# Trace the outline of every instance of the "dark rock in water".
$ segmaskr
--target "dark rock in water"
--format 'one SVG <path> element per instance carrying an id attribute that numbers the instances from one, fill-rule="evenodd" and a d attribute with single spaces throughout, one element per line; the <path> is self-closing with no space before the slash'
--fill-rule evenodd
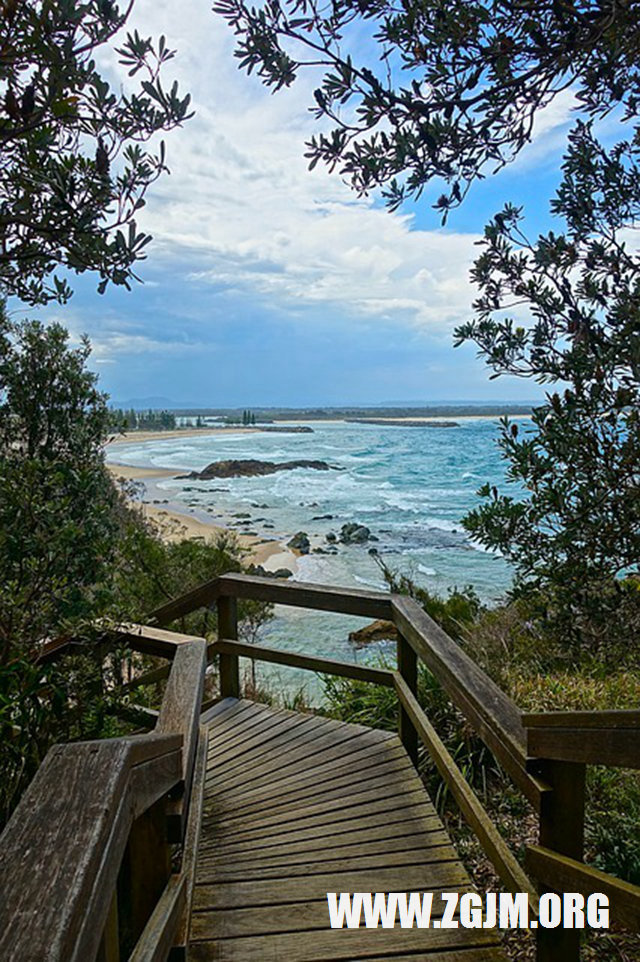
<path id="1" fill-rule="evenodd" d="M 365 645 L 372 642 L 383 640 L 398 640 L 398 632 L 394 623 L 389 621 L 377 620 L 362 628 L 349 634 L 349 640 L 358 645 Z"/>
<path id="2" fill-rule="evenodd" d="M 370 529 L 364 525 L 351 522 L 342 526 L 340 540 L 345 544 L 363 544 L 370 540 L 371 536 Z"/>
<path id="3" fill-rule="evenodd" d="M 247 569 L 247 573 L 254 576 L 272 578 L 287 579 L 293 576 L 293 572 L 287 568 L 280 568 L 272 572 L 267 570 L 261 565 L 256 565 L 252 564 Z"/>
<path id="4" fill-rule="evenodd" d="M 311 519 L 312 521 L 327 520 L 333 520 L 334 515 L 329 514 L 328 514 L 320 516 L 316 516 Z"/>
<path id="5" fill-rule="evenodd" d="M 310 542 L 307 534 L 301 531 L 295 534 L 287 544 L 287 547 L 300 552 L 302 554 L 308 554 L 310 549 Z"/>
<path id="6" fill-rule="evenodd" d="M 341 470 L 319 460 L 301 460 L 277 463 L 250 459 L 244 460 L 225 460 L 211 463 L 200 472 L 194 471 L 182 478 L 191 479 L 207 480 L 215 478 L 225 478 L 245 476 L 263 476 L 285 470 L 292 470 L 300 468 L 323 471 L 334 470 Z"/>
<path id="7" fill-rule="evenodd" d="M 259 426 L 258 429 L 262 432 L 285 433 L 314 433 L 312 428 L 308 426 L 288 426 L 284 425 L 282 426 L 273 426 L 267 427 Z"/>
<path id="8" fill-rule="evenodd" d="M 328 553 L 324 548 L 320 547 L 315 547 L 317 548 L 314 548 L 312 553 L 324 555 Z"/>
<path id="9" fill-rule="evenodd" d="M 374 556 L 378 555 L 378 549 L 374 547 L 368 549 L 368 554 L 372 556 Z"/>
<path id="10" fill-rule="evenodd" d="M 275 527 L 275 525 L 271 523 L 266 523 L 263 525 L 265 529 L 274 529 Z"/>
<path id="11" fill-rule="evenodd" d="M 237 518 L 249 518 L 251 517 L 250 513 L 246 512 L 237 512 L 232 515 L 232 517 Z"/>
<path id="12" fill-rule="evenodd" d="M 326 536 L 326 541 L 330 543 L 330 544 L 334 544 L 337 540 L 337 536 L 333 532 L 329 532 Z"/>

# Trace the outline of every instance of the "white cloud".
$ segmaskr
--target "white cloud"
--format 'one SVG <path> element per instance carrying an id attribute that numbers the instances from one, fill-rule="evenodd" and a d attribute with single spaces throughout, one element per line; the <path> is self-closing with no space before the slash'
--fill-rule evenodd
<path id="1" fill-rule="evenodd" d="M 176 357 L 200 352 L 205 345 L 193 340 L 172 338 L 164 340 L 150 336 L 143 332 L 143 325 L 124 318 L 81 313 L 66 307 L 64 313 L 50 315 L 48 319 L 49 323 L 58 322 L 69 331 L 69 342 L 72 347 L 79 347 L 83 336 L 87 335 L 90 339 L 92 363 L 107 364 L 114 363 L 120 358 L 127 358 L 139 355 L 157 355 L 163 357 Z M 211 349 L 211 343 L 206 346 Z"/>
<path id="2" fill-rule="evenodd" d="M 306 75 L 290 90 L 271 96 L 258 81 L 237 70 L 230 30 L 203 4 L 180 5 L 163 0 L 137 0 L 130 25 L 145 35 L 164 33 L 179 55 L 166 67 L 166 80 L 177 78 L 183 91 L 192 91 L 197 116 L 167 137 L 168 161 L 172 174 L 153 186 L 139 224 L 154 235 L 152 260 L 180 261 L 191 284 L 212 284 L 305 318 L 304 305 L 327 306 L 333 314 L 361 315 L 364 319 L 384 318 L 428 326 L 433 332 L 448 329 L 468 313 L 474 293 L 467 276 L 474 254 L 475 234 L 412 230 L 412 217 L 377 208 L 371 199 L 359 199 L 339 177 L 319 168 L 310 173 L 304 158 L 304 144 L 315 127 L 307 108 L 311 98 L 312 78 Z M 121 82 L 126 83 L 126 73 L 119 67 Z"/>
<path id="3" fill-rule="evenodd" d="M 166 81 L 178 78 L 182 91 L 191 91 L 197 116 L 167 137 L 170 174 L 153 186 L 139 224 L 153 234 L 152 262 L 180 263 L 187 282 L 213 285 L 238 302 L 256 301 L 308 322 L 307 306 L 325 306 L 333 317 L 360 315 L 370 323 L 377 318 L 422 326 L 441 334 L 468 315 L 475 292 L 469 281 L 469 269 L 477 251 L 475 234 L 413 229 L 412 217 L 377 208 L 371 199 L 357 198 L 347 185 L 321 167 L 309 173 L 303 147 L 315 127 L 308 110 L 314 78 L 307 73 L 290 89 L 273 96 L 255 79 L 238 70 L 230 29 L 203 3 L 177 4 L 168 0 L 136 0 L 130 24 L 144 35 L 164 33 L 179 53 L 165 68 Z M 567 90 L 536 116 L 532 141 L 512 167 L 517 171 L 537 163 L 557 150 L 563 140 L 575 99 Z M 109 61 L 126 85 L 126 74 L 110 53 Z"/>

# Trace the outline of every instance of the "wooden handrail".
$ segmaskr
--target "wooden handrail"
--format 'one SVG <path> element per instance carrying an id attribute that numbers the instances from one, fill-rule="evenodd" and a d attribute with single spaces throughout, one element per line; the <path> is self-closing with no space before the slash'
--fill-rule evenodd
<path id="1" fill-rule="evenodd" d="M 226 639 L 220 639 L 212 644 L 209 649 L 212 654 L 228 654 L 312 671 L 321 674 L 331 674 L 389 687 L 394 687 L 394 675 L 392 671 L 302 654 Z"/>
<path id="2" fill-rule="evenodd" d="M 615 766 L 640 769 L 640 710 L 620 710 L 620 711 L 562 712 L 527 714 L 523 716 L 527 737 L 527 751 L 530 756 L 561 761 Z"/>
<path id="3" fill-rule="evenodd" d="M 176 839 L 182 837 L 188 813 L 206 662 L 206 642 L 202 639 L 179 639 L 172 645 L 173 663 L 155 731 L 145 735 L 55 746 L 51 749 L 0 837 L 0 876 L 7 885 L 0 903 L 0 957 L 28 962 L 88 962 L 96 958 L 125 851 L 142 816 L 151 815 L 170 793 L 168 826 Z M 172 904 L 171 918 L 178 926 L 182 884 L 169 880 L 167 851 L 167 876 L 155 880 L 155 886 L 170 882 L 171 887 L 161 899 Z M 155 852 L 148 865 L 135 866 L 146 886 L 150 867 L 164 863 Z M 169 638 L 158 639 L 168 653 Z M 174 938 L 165 924 L 163 938 Z M 157 825 L 157 813 L 151 819 Z"/>
<path id="4" fill-rule="evenodd" d="M 527 867 L 543 885 L 559 890 L 580 893 L 586 898 L 593 893 L 602 893 L 610 900 L 613 921 L 625 926 L 635 932 L 640 932 L 640 887 L 627 883 L 599 870 L 540 846 L 528 846 L 526 856 Z"/>
<path id="5" fill-rule="evenodd" d="M 452 700 L 538 812 L 541 805 L 541 797 L 549 788 L 527 770 L 525 731 L 522 722 L 522 714 L 514 703 L 482 670 L 429 616 L 412 598 L 395 595 L 392 601 L 393 620 L 400 631 L 448 694 Z"/>
<path id="6" fill-rule="evenodd" d="M 242 598 L 298 607 L 369 617 L 375 619 L 391 619 L 391 595 L 381 592 L 362 592 L 358 589 L 338 588 L 299 582 L 285 582 L 281 580 L 231 573 L 206 582 L 187 593 L 153 610 L 148 618 L 155 625 L 165 625 L 202 607 L 210 607 L 221 597 Z"/>
<path id="7" fill-rule="evenodd" d="M 49 752 L 0 838 L 0 873 L 5 889 L 0 905 L 0 958 L 39 962 L 44 959 L 66 962 L 86 962 L 95 958 L 110 905 L 120 865 L 134 820 L 179 782 L 182 774 L 181 735 L 153 735 L 56 746 Z"/>
<path id="8" fill-rule="evenodd" d="M 188 814 L 196 747 L 198 739 L 199 719 L 202 701 L 207 657 L 207 646 L 203 638 L 180 644 L 175 654 L 155 731 L 160 732 L 179 732 L 183 738 L 182 765 L 182 783 L 174 791 L 174 797 L 168 802 L 167 813 L 169 840 L 175 842 L 182 841 Z"/>
<path id="9" fill-rule="evenodd" d="M 487 813 L 426 716 L 415 697 L 400 674 L 394 671 L 394 682 L 397 694 L 441 776 L 450 791 L 465 819 L 474 832 L 495 869 L 509 891 L 527 893 L 530 911 L 534 917 L 538 918 L 538 896 L 534 886 L 527 876 L 491 821 Z"/>

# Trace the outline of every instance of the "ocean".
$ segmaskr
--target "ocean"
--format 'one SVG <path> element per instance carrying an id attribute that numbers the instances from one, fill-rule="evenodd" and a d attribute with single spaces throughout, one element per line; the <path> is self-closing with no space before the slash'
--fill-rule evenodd
<path id="1" fill-rule="evenodd" d="M 257 458 L 264 461 L 323 460 L 338 470 L 297 469 L 266 476 L 202 481 L 165 479 L 153 484 L 146 497 L 169 500 L 173 506 L 204 520 L 233 522 L 240 529 L 281 540 L 301 531 L 308 533 L 312 547 L 327 548 L 326 534 L 339 534 L 342 525 L 353 521 L 367 526 L 378 541 L 360 545 L 340 546 L 336 555 L 312 553 L 299 559 L 295 580 L 385 590 L 380 570 L 369 550 L 374 547 L 390 567 L 409 575 L 419 584 L 444 596 L 450 588 L 471 585 L 485 603 L 497 602 L 511 583 L 512 571 L 503 558 L 472 543 L 459 522 L 466 512 L 480 501 L 476 493 L 482 483 L 504 484 L 505 466 L 497 447 L 498 423 L 496 418 L 459 419 L 457 427 L 398 427 L 336 422 L 308 422 L 314 433 L 228 433 L 123 444 L 113 451 L 121 464 L 200 470 L 214 460 Z M 366 661 L 385 655 L 389 646 L 385 641 L 359 651 L 348 639 L 348 633 L 367 622 L 361 619 L 279 608 L 260 639 L 265 644 L 337 658 Z M 261 670 L 288 692 L 309 677 L 285 668 L 281 671 Z M 306 693 L 317 693 L 317 683 L 312 681 Z M 232 518 L 238 514 L 249 514 L 249 518 Z"/>

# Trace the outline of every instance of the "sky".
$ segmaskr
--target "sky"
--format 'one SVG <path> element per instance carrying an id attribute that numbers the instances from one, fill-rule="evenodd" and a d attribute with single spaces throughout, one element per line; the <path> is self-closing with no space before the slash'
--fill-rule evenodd
<path id="1" fill-rule="evenodd" d="M 390 214 L 377 196 L 359 199 L 341 179 L 320 166 L 309 172 L 303 146 L 316 127 L 308 108 L 314 85 L 311 75 L 275 96 L 237 68 L 230 31 L 205 0 L 137 0 L 129 26 L 146 35 L 164 35 L 177 53 L 162 75 L 192 94 L 196 117 L 166 136 L 169 175 L 151 186 L 138 225 L 155 237 L 138 271 L 145 283 L 99 295 L 94 277 L 73 278 L 74 296 L 66 306 L 53 305 L 35 314 L 62 322 L 76 339 L 85 332 L 93 343 L 92 367 L 99 372 L 101 385 L 117 401 L 158 397 L 205 406 L 300 406 L 460 400 L 527 400 L 541 396 L 537 385 L 511 377 L 489 381 L 489 370 L 471 345 L 453 349 L 452 328 L 470 318 L 475 292 L 468 275 L 485 222 L 508 200 L 524 205 L 533 233 L 549 228 L 548 203 L 559 178 L 559 160 L 571 117 L 572 95 L 565 92 L 537 120 L 532 142 L 508 169 L 476 186 L 444 229 L 428 198 Z M 106 55 L 105 67 L 127 81 L 113 54 Z"/>

